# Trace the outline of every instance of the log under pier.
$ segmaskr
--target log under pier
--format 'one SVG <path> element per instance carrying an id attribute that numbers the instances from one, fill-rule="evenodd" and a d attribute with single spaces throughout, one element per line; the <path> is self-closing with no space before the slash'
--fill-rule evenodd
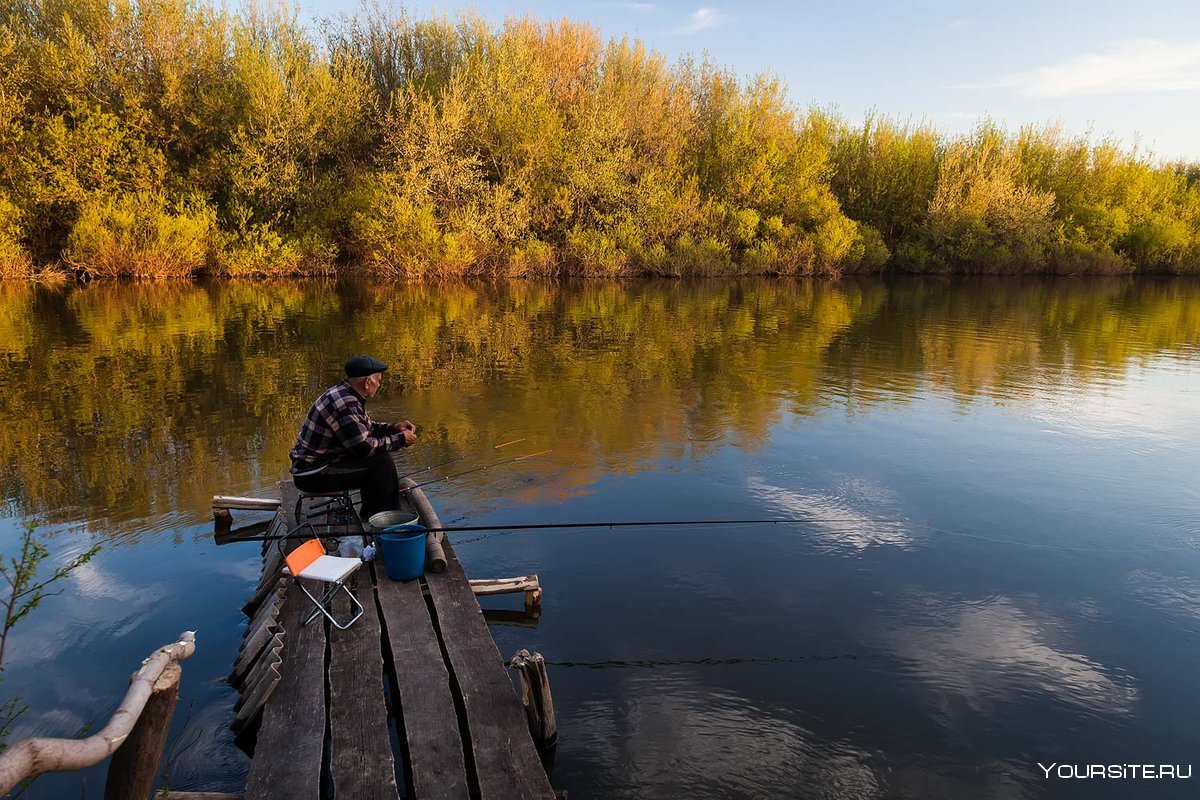
<path id="1" fill-rule="evenodd" d="M 354 798 L 556 798 L 524 713 L 467 576 L 445 537 L 437 545 L 446 567 L 409 582 L 390 581 L 380 560 L 365 564 L 346 584 L 364 608 L 364 615 L 345 631 L 318 620 L 303 626 L 314 605 L 282 570 L 275 541 L 263 543 L 264 569 L 260 585 L 244 610 L 251 619 L 230 679 L 240 692 L 235 727 L 253 751 L 244 800 L 310 800 Z M 280 485 L 281 495 L 267 535 L 279 535 L 295 528 L 296 488 L 289 482 Z M 440 528 L 436 513 L 418 487 L 403 495 L 426 527 Z M 541 599 L 535 575 L 516 582 L 516 590 Z M 333 611 L 340 621 L 349 613 L 350 600 L 340 592 Z M 322 587 L 313 583 L 308 590 L 319 597 Z M 350 523 L 361 536 L 361 525 L 356 518 Z"/>

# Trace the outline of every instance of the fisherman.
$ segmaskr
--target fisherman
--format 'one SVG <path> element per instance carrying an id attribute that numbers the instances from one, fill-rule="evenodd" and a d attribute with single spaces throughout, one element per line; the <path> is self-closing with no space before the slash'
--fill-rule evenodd
<path id="1" fill-rule="evenodd" d="M 386 364 L 369 356 L 360 355 L 349 358 L 344 368 L 347 379 L 321 393 L 309 410 L 294 447 L 290 453 L 292 473 L 296 487 L 304 491 L 319 492 L 359 489 L 361 493 L 361 513 L 364 520 L 381 511 L 394 510 L 399 502 L 399 479 L 395 465 L 388 453 L 414 444 L 417 439 L 415 426 L 407 420 L 393 424 L 373 422 L 366 412 L 365 403 L 379 392 Z"/>

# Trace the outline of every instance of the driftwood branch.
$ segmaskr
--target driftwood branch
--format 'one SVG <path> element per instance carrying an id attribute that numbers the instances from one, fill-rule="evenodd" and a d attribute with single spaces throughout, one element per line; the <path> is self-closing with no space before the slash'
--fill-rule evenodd
<path id="1" fill-rule="evenodd" d="M 128 737 L 164 671 L 169 665 L 189 657 L 195 651 L 195 633 L 186 630 L 178 641 L 160 648 L 148 657 L 135 675 L 121 704 L 102 730 L 86 739 L 33 738 L 22 740 L 9 747 L 0 757 L 0 796 L 9 792 L 20 782 L 50 771 L 68 771 L 87 768 L 112 755 Z"/>

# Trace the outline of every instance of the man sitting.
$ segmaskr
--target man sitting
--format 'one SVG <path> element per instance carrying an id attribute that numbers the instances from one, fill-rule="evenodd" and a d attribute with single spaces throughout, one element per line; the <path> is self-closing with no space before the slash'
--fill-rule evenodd
<path id="1" fill-rule="evenodd" d="M 361 490 L 361 516 L 366 521 L 375 513 L 396 508 L 399 498 L 399 479 L 395 465 L 388 453 L 416 443 L 415 426 L 409 421 L 393 424 L 372 422 L 365 409 L 365 402 L 379 391 L 386 364 L 368 356 L 354 356 L 345 363 L 346 380 L 328 389 L 318 397 L 310 409 L 291 452 L 291 472 L 298 489 L 313 492 L 336 491 L 355 489 Z"/>

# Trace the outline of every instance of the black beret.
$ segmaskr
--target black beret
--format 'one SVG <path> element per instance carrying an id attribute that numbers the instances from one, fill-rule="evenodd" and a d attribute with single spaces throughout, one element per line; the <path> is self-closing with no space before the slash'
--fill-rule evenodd
<path id="1" fill-rule="evenodd" d="M 363 355 L 358 355 L 350 358 L 345 365 L 345 372 L 348 377 L 363 377 L 378 373 L 382 373 L 388 369 L 388 365 L 374 358 Z"/>

